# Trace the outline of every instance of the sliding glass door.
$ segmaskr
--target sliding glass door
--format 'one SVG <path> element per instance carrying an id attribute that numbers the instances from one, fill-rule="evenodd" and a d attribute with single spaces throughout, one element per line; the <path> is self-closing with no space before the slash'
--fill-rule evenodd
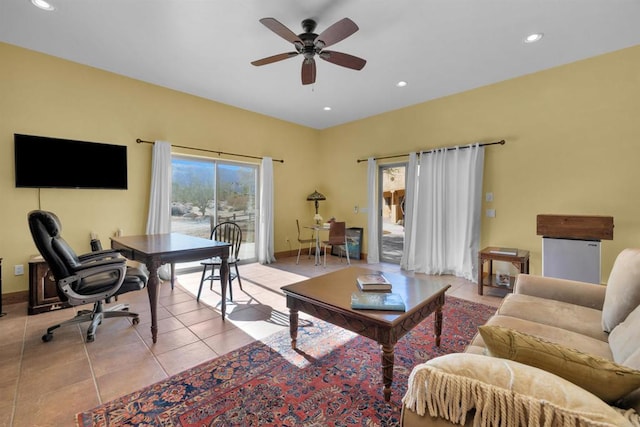
<path id="1" fill-rule="evenodd" d="M 258 166 L 249 164 L 173 154 L 172 159 L 172 187 L 171 228 L 173 232 L 208 238 L 213 227 L 220 222 L 231 221 L 241 226 L 243 236 L 239 257 L 244 262 L 257 260 L 257 252 L 255 242 L 257 223 L 257 212 Z"/>

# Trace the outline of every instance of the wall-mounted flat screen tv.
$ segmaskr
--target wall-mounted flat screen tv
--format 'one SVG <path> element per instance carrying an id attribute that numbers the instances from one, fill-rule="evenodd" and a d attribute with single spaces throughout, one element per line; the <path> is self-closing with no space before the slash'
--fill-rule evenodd
<path id="1" fill-rule="evenodd" d="M 127 147 L 117 145 L 20 134 L 14 134 L 15 160 L 15 187 L 42 188 L 74 188 L 97 189 L 127 189 Z"/>

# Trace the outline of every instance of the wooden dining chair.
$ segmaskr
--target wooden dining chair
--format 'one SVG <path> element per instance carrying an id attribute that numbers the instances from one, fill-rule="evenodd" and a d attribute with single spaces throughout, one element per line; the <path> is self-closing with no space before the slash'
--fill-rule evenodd
<path id="1" fill-rule="evenodd" d="M 350 265 L 349 253 L 348 248 L 346 230 L 346 222 L 334 222 L 336 221 L 330 223 L 329 234 L 328 239 L 322 242 L 324 249 L 324 265 L 326 268 L 326 259 L 328 248 L 336 247 L 338 249 L 340 257 L 340 261 L 342 262 L 342 253 L 344 252 L 346 256 L 347 263 Z"/>
<path id="2" fill-rule="evenodd" d="M 239 258 L 239 252 L 242 241 L 242 232 L 240 226 L 233 222 L 222 222 L 215 226 L 211 233 L 210 239 L 231 244 L 230 253 L 228 260 L 229 274 L 228 273 L 229 300 L 233 300 L 232 289 L 232 280 L 237 279 L 240 289 L 243 290 L 238 268 Z M 203 283 L 208 280 L 210 281 L 210 289 L 213 290 L 213 280 L 220 280 L 220 269 L 222 261 L 220 257 L 214 257 L 201 262 L 203 269 L 201 280 L 196 300 L 199 301 L 202 289 Z M 224 283 L 221 283 L 221 288 L 228 285 Z"/>

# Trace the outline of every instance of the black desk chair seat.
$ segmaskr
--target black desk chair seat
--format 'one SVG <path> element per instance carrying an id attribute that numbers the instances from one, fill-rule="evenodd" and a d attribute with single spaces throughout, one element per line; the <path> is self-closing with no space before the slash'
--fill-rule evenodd
<path id="1" fill-rule="evenodd" d="M 127 259 L 121 256 L 118 252 L 110 250 L 96 251 L 78 256 L 60 235 L 61 227 L 59 219 L 51 212 L 37 210 L 28 213 L 28 222 L 32 236 L 38 250 L 46 262 L 56 281 L 58 294 L 62 301 L 68 301 L 70 305 L 75 306 L 93 303 L 93 310 L 79 310 L 74 318 L 49 327 L 42 338 L 46 343 L 53 338 L 53 331 L 62 326 L 85 322 L 92 322 L 88 328 L 86 342 L 94 341 L 97 326 L 106 318 L 117 317 L 131 317 L 133 325 L 139 323 L 138 313 L 129 312 L 128 304 L 121 304 L 105 309 L 103 302 L 109 303 L 113 297 L 132 291 L 144 289 L 148 280 L 148 273 L 141 267 L 127 266 Z"/>

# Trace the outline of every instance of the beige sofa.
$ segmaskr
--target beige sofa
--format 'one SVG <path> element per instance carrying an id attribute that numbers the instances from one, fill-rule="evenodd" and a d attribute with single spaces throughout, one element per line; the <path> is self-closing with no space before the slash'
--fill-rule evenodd
<path id="1" fill-rule="evenodd" d="M 435 358 L 413 368 L 403 403 L 401 425 L 406 427 L 468 425 L 494 426 L 529 425 L 640 426 L 636 412 L 640 411 L 640 249 L 626 249 L 617 256 L 606 286 L 524 274 L 517 276 L 513 294 L 507 295 L 493 317 L 482 328 L 464 352 Z"/>

